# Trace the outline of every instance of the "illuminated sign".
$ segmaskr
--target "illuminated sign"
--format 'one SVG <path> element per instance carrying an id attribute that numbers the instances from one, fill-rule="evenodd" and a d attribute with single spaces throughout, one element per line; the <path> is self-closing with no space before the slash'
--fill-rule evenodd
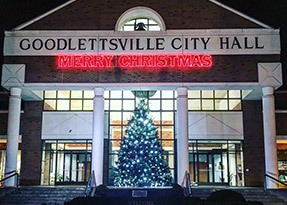
<path id="1" fill-rule="evenodd" d="M 56 62 L 58 69 L 80 68 L 85 69 L 110 68 L 116 67 L 125 68 L 166 68 L 164 67 L 173 68 L 210 68 L 213 63 L 211 55 L 207 54 L 187 54 L 177 55 L 171 54 L 173 55 L 60 55 L 56 57 Z"/>

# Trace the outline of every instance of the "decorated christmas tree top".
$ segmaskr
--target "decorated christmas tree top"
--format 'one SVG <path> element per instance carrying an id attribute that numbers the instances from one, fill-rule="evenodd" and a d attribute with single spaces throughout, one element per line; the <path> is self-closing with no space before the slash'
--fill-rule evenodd
<path id="1" fill-rule="evenodd" d="M 171 173 L 167 164 L 163 157 L 163 150 L 158 137 L 157 129 L 149 115 L 149 111 L 144 100 L 141 99 L 131 118 L 128 123 L 125 135 L 122 139 L 118 156 L 116 175 L 114 182 L 114 185 L 120 187 L 141 187 L 145 186 L 149 187 L 160 186 L 170 186 L 172 181 Z"/>

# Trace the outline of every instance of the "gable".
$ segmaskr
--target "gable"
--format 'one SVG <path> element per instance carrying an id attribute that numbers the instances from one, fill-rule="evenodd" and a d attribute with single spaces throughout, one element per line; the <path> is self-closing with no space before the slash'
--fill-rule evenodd
<path id="1" fill-rule="evenodd" d="M 127 10 L 131 8 L 143 5 L 152 9 L 159 13 L 165 22 L 167 30 L 172 29 L 215 29 L 238 28 L 261 28 L 265 25 L 252 19 L 213 0 L 184 0 L 180 1 L 176 0 L 170 0 L 163 3 L 161 1 L 145 0 L 122 1 L 90 0 L 72 0 L 63 6 L 53 10 L 34 20 L 20 26 L 15 29 L 30 30 L 114 30 L 118 18 Z"/>

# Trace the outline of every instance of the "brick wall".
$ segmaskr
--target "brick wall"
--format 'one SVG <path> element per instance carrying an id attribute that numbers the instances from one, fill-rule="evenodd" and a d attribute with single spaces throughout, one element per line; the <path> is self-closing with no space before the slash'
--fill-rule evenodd
<path id="1" fill-rule="evenodd" d="M 41 169 L 41 134 L 42 118 L 42 114 L 43 102 L 38 102 L 32 101 L 34 102 L 25 102 L 24 114 L 21 117 L 21 126 L 22 142 L 21 165 L 20 185 L 40 185 Z"/>
<path id="2" fill-rule="evenodd" d="M 25 80 L 26 83 L 102 83 L 127 83 L 150 82 L 232 82 L 258 82 L 257 62 L 278 62 L 280 59 L 279 55 L 262 55 L 234 56 L 213 56 L 214 63 L 211 69 L 176 69 L 172 68 L 152 69 L 146 69 L 130 68 L 126 69 L 118 68 L 87 70 L 76 69 L 64 70 L 58 70 L 56 67 L 56 57 L 41 57 L 37 56 L 27 57 L 5 57 L 5 63 L 17 64 L 22 63 L 27 65 Z"/>
<path id="3" fill-rule="evenodd" d="M 287 135 L 287 113 L 276 113 L 276 135 Z"/>
<path id="4" fill-rule="evenodd" d="M 171 0 L 167 1 L 141 0 L 126 1 L 114 0 L 79 0 L 67 6 L 32 24 L 24 29 L 31 30 L 89 30 L 114 30 L 118 18 L 128 9 L 138 6 L 144 6 L 152 9 L 159 13 L 164 20 L 167 29 L 199 29 L 222 28 L 258 28 L 258 25 L 231 12 L 207 0 Z"/>
<path id="5" fill-rule="evenodd" d="M 243 147 L 244 158 L 245 180 L 245 186 L 263 186 L 264 182 L 265 165 L 264 158 L 264 139 L 263 132 L 262 109 L 262 101 L 243 101 L 242 105 L 243 107 L 244 142 Z"/>
<path id="6" fill-rule="evenodd" d="M 7 127 L 8 117 L 8 113 L 0 113 L 0 135 L 7 135 Z"/>

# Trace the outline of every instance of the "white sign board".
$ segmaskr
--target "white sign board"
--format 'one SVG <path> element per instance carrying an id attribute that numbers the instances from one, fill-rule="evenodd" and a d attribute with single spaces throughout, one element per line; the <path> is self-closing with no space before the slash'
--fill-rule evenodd
<path id="1" fill-rule="evenodd" d="M 162 32 L 125 32 L 103 31 L 18 31 L 5 33 L 4 48 L 4 56 L 50 56 L 80 54 L 144 54 L 179 53 L 193 53 L 219 55 L 235 55 L 280 54 L 280 39 L 278 30 L 268 29 L 225 29 L 221 30 L 177 30 Z"/>

